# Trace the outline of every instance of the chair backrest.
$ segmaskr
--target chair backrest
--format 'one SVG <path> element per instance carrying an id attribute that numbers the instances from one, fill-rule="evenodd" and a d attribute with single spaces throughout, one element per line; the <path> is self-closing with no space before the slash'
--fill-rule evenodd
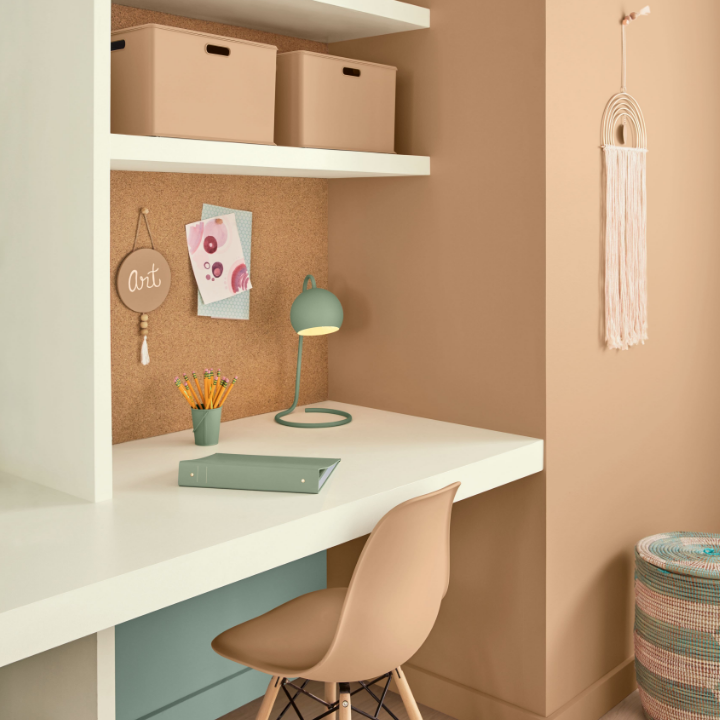
<path id="1" fill-rule="evenodd" d="M 387 513 L 374 528 L 357 563 L 348 590 L 334 639 L 326 655 L 314 669 L 313 676 L 318 673 L 328 681 L 347 682 L 379 676 L 406 662 L 420 647 L 432 630 L 449 583 L 449 555 L 450 523 L 452 503 L 460 483 L 455 483 L 438 491 L 404 502 Z"/>

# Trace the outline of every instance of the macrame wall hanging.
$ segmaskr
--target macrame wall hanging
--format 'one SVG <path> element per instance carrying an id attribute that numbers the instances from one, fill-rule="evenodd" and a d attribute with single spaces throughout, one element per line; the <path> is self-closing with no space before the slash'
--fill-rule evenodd
<path id="1" fill-rule="evenodd" d="M 148 313 L 159 307 L 166 298 L 170 288 L 171 280 L 170 268 L 166 260 L 155 248 L 147 216 L 149 212 L 148 208 L 142 208 L 138 216 L 134 243 L 132 251 L 122 262 L 117 275 L 117 290 L 122 301 L 130 310 L 140 313 L 140 334 L 143 338 L 140 355 L 142 365 L 148 365 L 150 361 L 147 338 L 148 334 Z M 152 248 L 136 249 L 141 219 L 144 219 Z"/>
<path id="2" fill-rule="evenodd" d="M 626 27 L 638 17 L 650 14 L 650 7 L 645 7 L 637 13 L 633 12 L 622 20 L 621 90 L 608 101 L 602 120 L 602 147 L 604 159 L 604 218 L 605 282 L 605 340 L 609 348 L 624 350 L 647 339 L 646 171 L 647 139 L 645 121 L 638 103 L 626 90 Z"/>

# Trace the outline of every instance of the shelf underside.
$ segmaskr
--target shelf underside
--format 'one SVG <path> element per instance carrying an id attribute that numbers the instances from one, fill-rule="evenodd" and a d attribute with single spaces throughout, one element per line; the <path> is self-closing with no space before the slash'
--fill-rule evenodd
<path id="1" fill-rule="evenodd" d="M 430 10 L 395 0 L 201 0 L 125 0 L 122 4 L 144 9 L 153 10 L 203 20 L 213 21 L 323 42 L 334 42 L 428 28 L 430 23 Z"/>

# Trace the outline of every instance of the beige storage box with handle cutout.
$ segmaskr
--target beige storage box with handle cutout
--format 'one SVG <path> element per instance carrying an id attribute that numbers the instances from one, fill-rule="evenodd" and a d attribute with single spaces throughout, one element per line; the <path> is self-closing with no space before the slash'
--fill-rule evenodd
<path id="1" fill-rule="evenodd" d="M 153 24 L 149 24 L 113 32 L 111 46 L 112 75 L 111 80 L 111 132 L 121 134 L 172 137 L 265 144 L 274 144 L 274 113 L 277 48 L 273 46 Z"/>
<path id="2" fill-rule="evenodd" d="M 277 145 L 386 153 L 394 153 L 396 68 L 389 66 L 303 51 L 295 51 L 278 55 L 275 138 Z"/>

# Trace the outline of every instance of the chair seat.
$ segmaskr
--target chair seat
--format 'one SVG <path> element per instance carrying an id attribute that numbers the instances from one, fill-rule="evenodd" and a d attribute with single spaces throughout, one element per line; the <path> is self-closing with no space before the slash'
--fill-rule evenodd
<path id="1" fill-rule="evenodd" d="M 216 637 L 212 643 L 213 649 L 222 656 L 241 664 L 271 675 L 286 677 L 306 676 L 307 671 L 317 665 L 327 653 L 336 632 L 347 588 L 332 588 L 309 593 L 288 602 L 263 615 L 229 629 Z"/>

